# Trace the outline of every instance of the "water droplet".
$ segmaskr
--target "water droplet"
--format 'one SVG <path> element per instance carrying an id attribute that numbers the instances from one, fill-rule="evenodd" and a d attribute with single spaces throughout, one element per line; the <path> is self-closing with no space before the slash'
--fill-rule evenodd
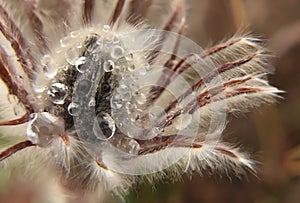
<path id="1" fill-rule="evenodd" d="M 107 140 L 111 138 L 114 134 L 116 130 L 116 127 L 115 122 L 111 116 L 109 114 L 105 113 L 99 113 L 96 117 L 94 121 L 93 127 L 93 131 L 96 137 L 101 140 Z"/>
<path id="2" fill-rule="evenodd" d="M 76 103 L 73 102 L 69 104 L 68 109 L 69 114 L 73 116 L 78 116 L 79 114 L 79 110 L 80 106 Z"/>
<path id="3" fill-rule="evenodd" d="M 126 60 L 128 61 L 132 61 L 133 59 L 133 54 L 131 52 L 129 55 L 128 53 L 125 57 Z"/>
<path id="4" fill-rule="evenodd" d="M 39 84 L 33 83 L 32 86 L 35 93 L 41 93 L 45 91 L 46 90 L 46 86 L 42 84 Z"/>
<path id="5" fill-rule="evenodd" d="M 90 108 L 92 108 L 96 106 L 96 102 L 95 98 L 91 98 L 88 105 L 89 105 Z"/>
<path id="6" fill-rule="evenodd" d="M 107 33 L 111 30 L 111 27 L 108 25 L 104 25 L 103 27 L 103 31 Z"/>
<path id="7" fill-rule="evenodd" d="M 101 56 L 101 55 L 97 53 L 93 53 L 92 55 L 91 53 L 91 60 L 95 62 L 99 61 Z"/>
<path id="8" fill-rule="evenodd" d="M 65 57 L 67 62 L 72 65 L 76 65 L 75 64 L 78 58 L 78 52 L 76 48 L 72 48 L 68 49 L 65 53 Z"/>
<path id="9" fill-rule="evenodd" d="M 55 76 L 57 72 L 57 69 L 55 65 L 52 60 L 50 55 L 44 55 L 41 60 L 41 64 L 43 67 L 43 71 L 46 76 L 51 78 Z"/>
<path id="10" fill-rule="evenodd" d="M 156 106 L 152 107 L 149 111 L 149 119 L 153 125 L 157 125 L 161 120 L 165 120 L 166 118 L 166 114 L 163 108 L 159 106 Z"/>
<path id="11" fill-rule="evenodd" d="M 53 103 L 58 104 L 63 104 L 65 99 L 66 99 L 67 95 L 67 86 L 61 83 L 53 83 L 52 85 L 51 83 L 49 90 L 47 92 L 49 98 Z"/>
<path id="12" fill-rule="evenodd" d="M 139 150 L 140 150 L 140 146 L 138 142 L 136 140 L 132 139 L 131 139 L 128 144 L 129 148 L 129 153 L 132 154 L 138 154 Z"/>
<path id="13" fill-rule="evenodd" d="M 135 123 L 140 122 L 140 118 L 142 117 L 143 111 L 140 109 L 136 109 L 130 114 L 131 116 L 131 122 Z"/>
<path id="14" fill-rule="evenodd" d="M 88 67 L 89 66 L 84 65 L 86 61 L 86 57 L 82 56 L 80 57 L 76 60 L 75 65 L 76 69 L 81 73 L 83 73 L 87 71 Z"/>
<path id="15" fill-rule="evenodd" d="M 73 44 L 72 43 L 73 39 L 69 36 L 67 36 L 63 38 L 60 40 L 60 43 L 61 47 L 67 47 Z"/>
<path id="16" fill-rule="evenodd" d="M 142 77 L 143 76 L 147 73 L 147 70 L 143 67 L 139 69 L 139 73 Z"/>
<path id="17" fill-rule="evenodd" d="M 128 66 L 128 70 L 130 71 L 134 71 L 135 70 L 135 66 L 136 65 L 132 64 Z"/>
<path id="18" fill-rule="evenodd" d="M 79 30 L 75 31 L 72 31 L 70 34 L 70 35 L 72 38 L 76 38 L 80 36 L 80 34 L 81 34 Z"/>
<path id="19" fill-rule="evenodd" d="M 185 114 L 182 115 L 173 122 L 174 126 L 177 130 L 182 130 L 184 129 L 190 125 L 192 121 L 192 114 L 187 114 L 189 113 Z"/>
<path id="20" fill-rule="evenodd" d="M 78 43 L 76 46 L 77 49 L 81 49 L 83 45 L 82 43 Z"/>
<path id="21" fill-rule="evenodd" d="M 111 72 L 114 68 L 115 65 L 113 61 L 112 60 L 108 60 L 103 63 L 103 68 L 105 72 Z"/>
<path id="22" fill-rule="evenodd" d="M 121 97 L 119 94 L 115 94 L 111 99 L 111 108 L 116 109 L 120 109 L 123 105 Z"/>
<path id="23" fill-rule="evenodd" d="M 117 45 L 113 47 L 111 53 L 111 57 L 114 58 L 118 59 L 119 58 L 123 56 L 124 52 L 124 50 L 121 46 Z"/>
<path id="24" fill-rule="evenodd" d="M 127 87 L 129 86 L 124 85 L 120 85 L 117 89 L 117 91 L 120 95 L 122 100 L 124 101 L 128 101 L 130 100 L 132 95 L 131 96 L 131 92 L 129 88 Z"/>
<path id="25" fill-rule="evenodd" d="M 142 93 L 141 93 L 137 96 L 136 101 L 137 103 L 141 105 L 146 103 L 147 99 L 146 95 Z"/>
<path id="26" fill-rule="evenodd" d="M 150 137 L 148 138 L 153 138 L 157 136 L 158 136 L 161 131 L 160 128 L 156 127 L 153 127 L 150 133 Z"/>

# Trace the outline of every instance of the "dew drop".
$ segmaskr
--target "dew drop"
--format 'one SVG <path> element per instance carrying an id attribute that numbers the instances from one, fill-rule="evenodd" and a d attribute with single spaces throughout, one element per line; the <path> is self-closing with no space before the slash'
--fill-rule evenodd
<path id="1" fill-rule="evenodd" d="M 141 105 L 146 103 L 147 99 L 146 95 L 142 93 L 141 93 L 137 96 L 136 101 L 137 103 Z"/>
<path id="2" fill-rule="evenodd" d="M 84 65 L 86 61 L 86 57 L 82 56 L 78 58 L 75 63 L 75 66 L 78 72 L 83 73 L 87 71 L 88 67 L 89 66 Z"/>
<path id="3" fill-rule="evenodd" d="M 89 105 L 89 108 L 92 108 L 96 106 L 96 102 L 95 98 L 91 98 L 88 105 Z"/>
<path id="4" fill-rule="evenodd" d="M 43 71 L 46 76 L 51 78 L 55 76 L 57 72 L 57 69 L 55 65 L 52 60 L 50 55 L 44 55 L 41 60 L 41 64 L 43 67 Z"/>
<path id="5" fill-rule="evenodd" d="M 113 47 L 111 53 L 111 57 L 114 58 L 118 59 L 118 58 L 122 57 L 124 53 L 124 49 L 120 46 L 117 45 Z"/>
<path id="6" fill-rule="evenodd" d="M 107 33 L 111 30 L 111 27 L 108 25 L 104 25 L 103 27 L 103 31 Z"/>
<path id="7" fill-rule="evenodd" d="M 123 105 L 121 97 L 119 94 L 115 94 L 111 99 L 111 108 L 116 109 L 120 109 Z"/>
<path id="8" fill-rule="evenodd" d="M 80 106 L 76 103 L 73 102 L 69 104 L 68 109 L 69 114 L 73 116 L 78 116 L 79 114 L 79 110 Z"/>
<path id="9" fill-rule="evenodd" d="M 33 89 L 35 93 L 41 93 L 45 91 L 46 90 L 46 86 L 37 84 L 32 84 Z"/>
<path id="10" fill-rule="evenodd" d="M 105 72 L 109 72 L 113 71 L 113 70 L 115 66 L 114 62 L 112 60 L 108 60 L 103 63 L 103 68 Z"/>
<path id="11" fill-rule="evenodd" d="M 101 140 L 107 140 L 111 138 L 114 134 L 116 130 L 116 127 L 115 122 L 111 116 L 109 114 L 105 113 L 99 113 L 96 117 L 94 121 L 93 127 L 93 131 L 96 137 Z"/>
<path id="12" fill-rule="evenodd" d="M 60 40 L 60 43 L 61 47 L 67 47 L 71 45 L 73 40 L 70 36 L 67 36 L 63 38 Z"/>
<path id="13" fill-rule="evenodd" d="M 191 124 L 192 120 L 192 114 L 187 114 L 189 113 L 185 114 L 184 114 L 177 119 L 173 122 L 174 126 L 177 130 L 182 130 L 189 126 Z"/>
<path id="14" fill-rule="evenodd" d="M 129 55 L 128 53 L 125 57 L 126 60 L 128 61 L 132 61 L 133 59 L 133 54 L 131 52 Z"/>
<path id="15" fill-rule="evenodd" d="M 129 88 L 127 87 L 129 86 L 124 85 L 120 85 L 117 89 L 117 91 L 120 95 L 122 100 L 124 101 L 128 101 L 130 100 L 132 95 L 131 96 L 131 92 Z"/>
<path id="16" fill-rule="evenodd" d="M 99 61 L 101 56 L 99 54 L 95 53 L 94 53 L 92 54 L 91 55 L 91 60 L 93 60 L 95 62 Z"/>
<path id="17" fill-rule="evenodd" d="M 65 53 L 65 57 L 67 62 L 72 65 L 76 65 L 75 64 L 78 58 L 78 53 L 76 48 L 72 48 L 68 49 Z"/>
<path id="18" fill-rule="evenodd" d="M 75 31 L 72 31 L 70 34 L 70 35 L 72 38 L 76 38 L 80 36 L 80 34 L 81 34 L 79 30 Z"/>
<path id="19" fill-rule="evenodd" d="M 147 70 L 143 67 L 139 69 L 139 73 L 142 77 L 143 76 L 147 73 Z"/>
<path id="20" fill-rule="evenodd" d="M 153 127 L 150 133 L 150 137 L 148 138 L 153 138 L 157 136 L 158 136 L 161 131 L 160 128 L 156 127 Z"/>
<path id="21" fill-rule="evenodd" d="M 153 125 L 159 124 L 158 123 L 159 121 L 163 119 L 164 121 L 166 118 L 166 114 L 163 108 L 159 106 L 156 106 L 152 107 L 149 111 L 149 119 Z"/>
<path id="22" fill-rule="evenodd" d="M 136 140 L 132 139 L 128 142 L 129 149 L 129 153 L 132 154 L 138 154 L 139 150 L 140 150 L 140 146 L 139 144 Z"/>
<path id="23" fill-rule="evenodd" d="M 129 65 L 128 68 L 129 71 L 134 71 L 135 69 L 135 65 L 133 64 L 131 65 Z"/>
<path id="24" fill-rule="evenodd" d="M 65 99 L 66 99 L 67 95 L 67 86 L 61 83 L 52 83 L 48 91 L 47 92 L 49 99 L 55 104 L 63 104 Z"/>

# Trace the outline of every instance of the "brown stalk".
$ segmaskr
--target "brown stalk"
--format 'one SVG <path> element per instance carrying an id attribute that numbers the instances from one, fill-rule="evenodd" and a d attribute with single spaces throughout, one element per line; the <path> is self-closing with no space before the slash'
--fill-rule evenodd
<path id="1" fill-rule="evenodd" d="M 171 31 L 173 28 L 177 19 L 181 13 L 183 8 L 182 1 L 183 0 L 177 0 L 176 6 L 172 14 L 169 19 L 163 27 L 162 29 L 166 31 Z M 156 45 L 155 51 L 154 49 L 147 57 L 147 61 L 150 63 L 148 64 L 152 64 L 155 58 L 156 59 L 158 55 L 158 54 L 162 48 L 163 43 L 166 37 L 166 33 L 163 33 L 160 37 Z"/>
<path id="2" fill-rule="evenodd" d="M 6 58 L 7 56 L 7 55 L 4 49 L 0 46 L 0 77 L 5 84 L 6 84 L 8 88 L 10 93 L 16 95 L 18 98 L 25 106 L 30 113 L 33 112 L 33 108 L 29 102 L 27 98 L 28 93 L 19 85 L 15 82 L 15 78 L 13 78 L 7 70 L 6 67 L 10 67 Z"/>
<path id="3" fill-rule="evenodd" d="M 26 114 L 21 117 L 13 120 L 5 121 L 0 122 L 0 126 L 3 126 L 16 125 L 27 123 L 28 121 L 32 120 L 33 117 L 30 115 Z"/>
<path id="4" fill-rule="evenodd" d="M 45 51 L 49 51 L 49 48 L 46 41 L 46 37 L 43 31 L 43 24 L 41 20 L 36 13 L 36 0 L 22 0 L 22 2 L 25 8 L 25 12 L 26 12 L 29 18 L 32 25 L 33 31 L 36 36 L 37 40 L 43 45 L 39 47 Z"/>
<path id="5" fill-rule="evenodd" d="M 26 74 L 27 74 L 28 78 L 32 79 L 33 75 L 33 70 L 37 69 L 33 66 L 32 56 L 31 58 L 30 54 L 26 51 L 28 51 L 27 46 L 25 42 L 25 39 L 17 26 L 14 22 L 9 16 L 5 9 L 0 5 L 0 14 L 3 19 L 3 21 L 7 24 L 6 26 L 1 23 L 0 24 L 0 30 L 1 32 L 4 36 L 10 43 L 16 55 L 21 66 Z M 31 65 L 29 65 L 26 59 L 28 59 L 29 60 Z"/>
<path id="6" fill-rule="evenodd" d="M 201 85 L 202 85 L 205 83 L 209 82 L 218 74 L 239 66 L 245 64 L 250 61 L 255 57 L 256 57 L 258 53 L 254 53 L 253 55 L 247 56 L 239 60 L 233 62 L 229 62 L 221 65 L 218 67 L 217 67 L 209 72 L 202 78 L 195 83 L 185 92 L 177 99 L 170 103 L 170 104 L 165 110 L 165 112 L 169 112 L 174 106 L 177 102 L 181 100 L 185 97 L 190 94 Z M 190 65 L 183 68 L 178 67 L 180 68 L 174 73 L 178 74 L 179 70 L 185 70 L 191 66 L 193 64 L 190 64 Z"/>
<path id="7" fill-rule="evenodd" d="M 114 11 L 110 21 L 110 25 L 114 25 L 115 23 L 118 19 L 123 9 L 125 2 L 125 0 L 118 0 L 118 2 L 117 3 Z"/>
<path id="8" fill-rule="evenodd" d="M 143 3 L 143 7 L 139 10 L 139 4 L 140 0 L 131 0 L 128 5 L 128 9 L 127 13 L 128 13 L 127 17 L 127 21 L 130 23 L 135 25 L 138 21 L 140 21 L 145 18 L 153 2 L 153 0 L 146 0 L 144 4 Z"/>
<path id="9" fill-rule="evenodd" d="M 158 81 L 162 82 L 161 83 L 158 87 L 153 87 L 153 89 L 151 91 L 152 95 L 151 100 L 151 102 L 158 98 L 162 93 L 165 87 L 169 84 L 170 84 L 171 79 L 171 75 L 164 72 L 163 72 Z M 185 26 L 185 19 L 182 19 L 182 21 L 178 32 L 178 36 L 174 47 L 172 53 L 172 54 L 169 59 L 165 62 L 164 67 L 171 69 L 173 65 L 173 63 L 177 56 L 176 55 L 178 51 L 180 43 L 181 37 L 181 36 L 183 33 Z"/>
<path id="10" fill-rule="evenodd" d="M 95 4 L 95 0 L 85 0 L 84 3 L 83 9 L 83 13 L 82 15 L 84 23 L 89 24 L 90 24 L 92 20 L 92 16 L 93 8 Z"/>
<path id="11" fill-rule="evenodd" d="M 25 141 L 21 142 L 14 145 L 8 148 L 1 152 L 0 153 L 0 161 L 2 161 L 7 158 L 14 154 L 15 153 L 24 149 L 32 146 L 36 146 L 37 145 L 28 140 Z"/>

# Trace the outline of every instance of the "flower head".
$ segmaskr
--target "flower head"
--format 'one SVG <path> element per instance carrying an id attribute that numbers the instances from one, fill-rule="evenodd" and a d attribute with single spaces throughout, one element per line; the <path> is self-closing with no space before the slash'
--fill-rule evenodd
<path id="1" fill-rule="evenodd" d="M 137 180 L 139 174 L 158 179 L 164 174 L 178 178 L 181 172 L 201 172 L 209 168 L 213 170 L 232 169 L 239 176 L 245 169 L 254 170 L 252 161 L 237 149 L 223 142 L 220 138 L 227 123 L 228 114 L 244 113 L 264 103 L 273 103 L 280 90 L 269 85 L 266 76 L 270 72 L 268 60 L 270 56 L 260 39 L 244 34 L 237 35 L 205 51 L 183 35 L 185 26 L 184 5 L 182 0 L 175 1 L 169 5 L 168 14 L 157 21 L 152 5 L 156 1 L 127 1 L 123 0 L 111 1 L 92 0 L 78 1 L 41 1 L 29 0 L 19 4 L 15 1 L 1 1 L 0 6 L 1 56 L 0 70 L 3 88 L 7 88 L 0 102 L 21 111 L 3 109 L 3 120 L 0 125 L 17 127 L 23 130 L 16 135 L 3 127 L 2 133 L 4 138 L 21 141 L 3 150 L 0 154 L 1 163 L 11 165 L 15 161 L 23 162 L 27 171 L 46 177 L 50 175 L 56 178 L 57 184 L 73 191 L 81 191 L 85 194 L 98 196 L 102 193 L 112 192 L 123 195 Z M 39 167 L 33 169 L 32 164 Z"/>

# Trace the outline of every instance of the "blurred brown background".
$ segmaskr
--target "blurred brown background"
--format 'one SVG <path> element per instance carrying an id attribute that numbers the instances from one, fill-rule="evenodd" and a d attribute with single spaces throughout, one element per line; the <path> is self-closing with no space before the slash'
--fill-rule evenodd
<path id="1" fill-rule="evenodd" d="M 135 203 L 139 202 L 148 203 L 300 203 L 300 197 L 300 68 L 300 0 L 188 0 L 188 28 L 185 34 L 204 48 L 232 35 L 241 28 L 245 28 L 267 40 L 268 45 L 276 56 L 273 63 L 276 70 L 274 75 L 270 76 L 270 83 L 285 91 L 282 95 L 285 99 L 280 99 L 276 105 L 270 106 L 264 106 L 254 112 L 242 117 L 232 119 L 225 133 L 224 138 L 232 143 L 238 143 L 242 145 L 244 150 L 249 152 L 254 159 L 258 161 L 258 172 L 257 177 L 250 175 L 241 179 L 235 178 L 229 179 L 226 174 L 214 176 L 207 174 L 201 177 L 196 175 L 192 180 L 184 178 L 183 182 L 169 185 L 163 184 L 156 186 L 155 191 L 150 185 L 143 185 L 128 198 L 128 203 Z"/>

